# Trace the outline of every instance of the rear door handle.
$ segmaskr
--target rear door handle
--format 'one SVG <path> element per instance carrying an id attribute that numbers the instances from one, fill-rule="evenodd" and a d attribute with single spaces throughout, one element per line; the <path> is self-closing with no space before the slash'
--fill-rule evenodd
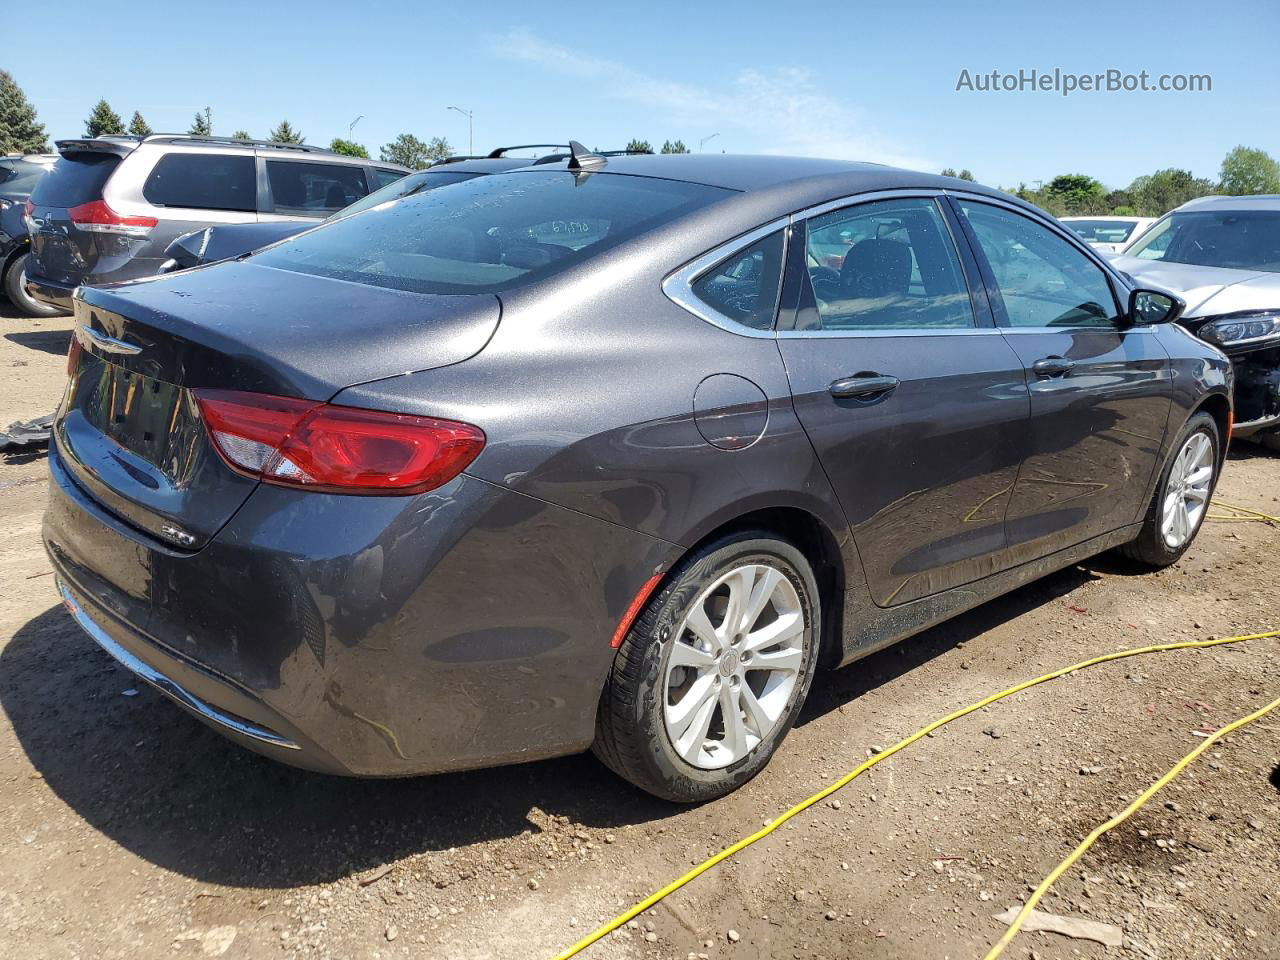
<path id="1" fill-rule="evenodd" d="M 836 398 L 868 398 L 889 392 L 899 385 L 899 379 L 893 376 L 868 373 L 837 380 L 829 384 L 829 393 Z"/>
<path id="2" fill-rule="evenodd" d="M 1039 378 L 1052 378 L 1066 376 L 1074 367 L 1076 362 L 1057 355 L 1043 358 L 1033 363 L 1032 370 Z"/>

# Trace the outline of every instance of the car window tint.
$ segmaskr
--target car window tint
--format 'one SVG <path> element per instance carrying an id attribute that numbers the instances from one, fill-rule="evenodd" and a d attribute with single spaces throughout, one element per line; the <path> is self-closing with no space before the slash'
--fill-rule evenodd
<path id="1" fill-rule="evenodd" d="M 1127 255 L 1202 266 L 1280 272 L 1280 211 L 1240 210 L 1174 212 L 1139 240 Z"/>
<path id="2" fill-rule="evenodd" d="M 255 158 L 248 155 L 233 155 L 210 153 L 168 153 L 160 158 L 144 184 L 143 197 L 155 206 L 251 212 L 257 210 Z"/>
<path id="3" fill-rule="evenodd" d="M 1064 238 L 1027 217 L 992 205 L 961 201 L 960 206 L 991 266 L 1011 327 L 1108 326 L 1115 324 L 1119 312 L 1110 286 L 1102 269 Z"/>
<path id="4" fill-rule="evenodd" d="M 101 198 L 104 185 L 119 163 L 121 158 L 113 154 L 85 152 L 61 156 L 48 174 L 38 178 L 32 197 L 32 202 L 39 206 L 70 207 Z"/>
<path id="5" fill-rule="evenodd" d="M 956 251 L 937 204 L 929 198 L 906 198 L 860 204 L 812 218 L 807 224 L 806 261 L 816 303 L 818 326 L 824 330 L 848 330 L 914 328 L 960 328 L 974 326 L 974 315 Z"/>
<path id="6" fill-rule="evenodd" d="M 338 211 L 369 193 L 363 167 L 332 164 L 267 160 L 266 164 L 273 200 L 273 212 L 288 215 L 323 216 Z"/>
<path id="7" fill-rule="evenodd" d="M 780 230 L 741 250 L 736 252 L 696 280 L 692 285 L 693 293 L 716 312 L 735 322 L 754 329 L 766 330 L 772 328 L 778 300 L 784 248 L 784 233 Z"/>
<path id="8" fill-rule="evenodd" d="M 380 168 L 373 168 L 373 172 L 376 184 L 379 188 L 384 187 L 405 177 L 405 173 L 401 171 L 391 170 Z"/>
<path id="9" fill-rule="evenodd" d="M 562 170 L 478 177 L 440 189 L 427 190 L 337 221 L 254 255 L 255 264 L 422 293 L 457 294 L 492 293 L 524 285 L 552 275 L 657 226 L 730 195 L 730 190 L 695 183 L 602 173 L 579 175 Z"/>

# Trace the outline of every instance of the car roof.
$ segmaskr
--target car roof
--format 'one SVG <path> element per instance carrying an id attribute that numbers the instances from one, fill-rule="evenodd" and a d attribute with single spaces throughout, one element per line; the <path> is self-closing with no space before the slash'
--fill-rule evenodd
<path id="1" fill-rule="evenodd" d="M 905 189 L 953 190 L 987 195 L 1028 207 L 1032 206 L 1006 193 L 969 181 L 873 163 L 771 155 L 685 154 L 658 155 L 629 154 L 622 156 L 609 156 L 603 165 L 591 167 L 592 172 L 650 177 L 696 183 L 749 193 L 772 193 L 800 207 L 843 196 L 880 190 Z M 536 170 L 566 170 L 569 160 L 522 167 L 520 173 Z"/>
<path id="2" fill-rule="evenodd" d="M 502 157 L 498 158 L 484 157 L 460 157 L 447 159 L 436 163 L 426 169 L 435 172 L 497 173 L 527 166 L 534 162 L 531 158 Z"/>
<path id="3" fill-rule="evenodd" d="M 1059 220 L 1063 222 L 1084 221 L 1117 222 L 1134 222 L 1153 218 L 1146 217 L 1132 216 L 1100 215 L 1093 216 L 1087 215 L 1081 215 L 1077 216 L 1070 216 L 1060 217 Z"/>
<path id="4" fill-rule="evenodd" d="M 1280 210 L 1280 195 L 1262 195 L 1240 196 L 1214 195 L 1196 198 L 1175 209 L 1181 211 L 1211 208 L 1217 210 L 1258 211 Z"/>
<path id="5" fill-rule="evenodd" d="M 240 147 L 247 151 L 278 150 L 283 154 L 302 154 L 320 159 L 388 168 L 409 172 L 408 168 L 395 163 L 337 153 L 328 149 L 307 144 L 295 144 L 261 140 L 225 137 L 159 133 L 144 136 L 126 135 L 114 135 L 58 140 L 55 145 L 61 154 L 83 152 L 102 152 L 125 156 L 144 145 L 174 146 L 223 149 Z"/>

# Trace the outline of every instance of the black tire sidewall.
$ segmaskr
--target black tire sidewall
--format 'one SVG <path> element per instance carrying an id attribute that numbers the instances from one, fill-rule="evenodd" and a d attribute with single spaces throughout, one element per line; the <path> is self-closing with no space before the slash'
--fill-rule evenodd
<path id="1" fill-rule="evenodd" d="M 22 286 L 21 280 L 25 264 L 29 253 L 25 251 L 16 255 L 6 264 L 3 279 L 3 292 L 12 305 L 26 316 L 37 318 L 48 318 L 60 315 L 62 311 L 34 299 Z"/>
<path id="2" fill-rule="evenodd" d="M 638 654 L 643 658 L 640 673 L 641 688 L 636 699 L 635 731 L 647 742 L 643 753 L 648 773 L 665 786 L 663 792 L 668 798 L 691 802 L 715 798 L 731 791 L 758 774 L 791 729 L 812 683 L 821 635 L 821 606 L 816 582 L 809 563 L 799 551 L 787 542 L 757 535 L 748 535 L 709 546 L 687 562 L 642 617 L 649 637 Z M 663 677 L 676 632 L 691 604 L 706 588 L 729 569 L 748 563 L 766 563 L 785 575 L 798 592 L 807 625 L 803 646 L 804 658 L 798 680 L 781 719 L 769 736 L 742 759 L 717 770 L 705 770 L 692 766 L 677 754 L 667 734 L 663 717 Z"/>

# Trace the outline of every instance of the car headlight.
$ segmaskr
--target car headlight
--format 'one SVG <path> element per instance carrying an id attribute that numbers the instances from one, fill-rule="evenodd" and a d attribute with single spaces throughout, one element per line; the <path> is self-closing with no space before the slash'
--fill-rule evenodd
<path id="1" fill-rule="evenodd" d="M 1197 331 L 1202 338 L 1214 344 L 1235 346 L 1263 341 L 1274 338 L 1280 339 L 1280 313 L 1243 316 L 1224 317 L 1206 324 Z"/>

